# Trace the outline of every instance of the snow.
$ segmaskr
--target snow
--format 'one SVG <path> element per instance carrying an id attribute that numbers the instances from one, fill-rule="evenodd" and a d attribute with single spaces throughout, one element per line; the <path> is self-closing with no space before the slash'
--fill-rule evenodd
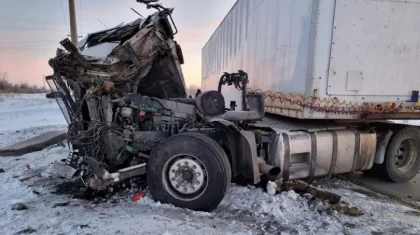
<path id="1" fill-rule="evenodd" d="M 270 195 L 275 195 L 277 190 L 278 190 L 278 185 L 274 182 L 270 181 L 267 183 L 266 190 L 267 188 L 267 193 Z"/>
<path id="2" fill-rule="evenodd" d="M 0 148 L 10 145 L 46 132 L 52 130 L 65 130 L 67 127 L 65 120 L 59 109 L 55 100 L 45 98 L 45 94 L 36 94 L 32 95 L 24 94 L 0 94 Z"/>
<path id="3" fill-rule="evenodd" d="M 0 174 L 0 234 L 13 234 L 29 227 L 36 230 L 35 234 L 208 234 L 385 234 L 420 234 L 419 212 L 368 190 L 340 180 L 331 180 L 322 185 L 323 189 L 342 195 L 346 201 L 361 209 L 366 214 L 357 218 L 338 213 L 327 213 L 327 207 L 321 202 L 314 204 L 308 203 L 308 199 L 292 191 L 274 195 L 277 186 L 271 182 L 267 187 L 268 193 L 260 188 L 233 185 L 219 207 L 211 213 L 192 211 L 154 202 L 149 193 L 137 202 L 131 202 L 129 193 L 118 195 L 118 203 L 105 202 L 95 205 L 88 201 L 50 193 L 61 180 L 47 177 L 43 173 L 53 162 L 67 157 L 69 151 L 67 147 L 56 147 L 18 157 L 8 157 L 0 158 L 0 167 L 6 171 Z M 49 130 L 66 129 L 66 123 L 55 101 L 46 99 L 39 95 L 28 96 L 6 97 L 0 103 L 0 147 L 14 143 Z M 11 210 L 11 205 L 19 202 L 26 204 L 29 209 L 20 211 Z M 68 206 L 53 207 L 54 203 L 70 202 Z"/>

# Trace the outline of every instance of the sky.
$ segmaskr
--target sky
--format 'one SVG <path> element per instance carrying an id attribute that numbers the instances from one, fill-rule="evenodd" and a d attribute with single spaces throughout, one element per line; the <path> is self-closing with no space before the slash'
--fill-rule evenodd
<path id="1" fill-rule="evenodd" d="M 31 84 L 44 85 L 43 76 L 52 74 L 52 70 L 47 61 L 55 55 L 56 49 L 60 47 L 59 41 L 69 36 L 69 19 L 68 0 L 0 0 L 0 72 L 6 72 L 8 80 L 14 83 L 26 82 Z M 185 63 L 182 67 L 187 85 L 201 85 L 201 50 L 214 31 L 237 0 L 160 0 L 163 6 L 176 8 L 172 16 L 179 32 L 174 38 L 182 47 Z M 89 33 L 112 27 L 122 22 L 128 23 L 139 17 L 129 7 L 136 9 L 143 17 L 153 13 L 154 9 L 146 9 L 145 5 L 137 3 L 136 0 L 75 0 L 78 31 L 79 36 L 85 37 Z"/>

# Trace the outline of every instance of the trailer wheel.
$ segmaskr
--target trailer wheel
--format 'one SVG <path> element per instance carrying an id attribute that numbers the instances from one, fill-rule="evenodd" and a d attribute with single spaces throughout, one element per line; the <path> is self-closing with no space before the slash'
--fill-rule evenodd
<path id="1" fill-rule="evenodd" d="M 148 187 L 154 199 L 159 202 L 172 204 L 178 207 L 204 211 L 211 211 L 217 207 L 224 197 L 229 187 L 231 180 L 231 167 L 227 156 L 222 147 L 215 141 L 209 137 L 198 133 L 184 133 L 170 137 L 166 140 L 153 151 L 149 160 L 147 169 Z"/>
<path id="2" fill-rule="evenodd" d="M 394 182 L 402 182 L 407 181 L 413 178 L 419 172 L 420 168 L 420 130 L 415 127 L 407 127 L 400 130 L 396 135 L 392 137 L 390 143 L 388 144 L 385 161 L 381 166 L 384 177 Z"/>

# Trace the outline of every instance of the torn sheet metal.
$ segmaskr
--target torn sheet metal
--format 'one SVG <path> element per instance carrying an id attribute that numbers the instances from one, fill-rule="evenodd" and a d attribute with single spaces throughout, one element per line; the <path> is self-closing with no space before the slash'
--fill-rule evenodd
<path id="1" fill-rule="evenodd" d="M 55 74 L 73 81 L 80 86 L 87 88 L 93 85 L 100 85 L 104 81 L 111 81 L 116 84 L 116 88 L 126 93 L 134 93 L 161 98 L 186 98 L 186 92 L 185 84 L 180 63 L 180 56 L 179 46 L 173 39 L 173 32 L 167 17 L 156 12 L 145 19 L 140 18 L 124 25 L 119 25 L 110 29 L 90 34 L 75 46 L 69 41 L 64 40 L 62 43 L 67 52 L 58 49 L 57 56 L 49 61 L 50 66 L 54 69 Z"/>

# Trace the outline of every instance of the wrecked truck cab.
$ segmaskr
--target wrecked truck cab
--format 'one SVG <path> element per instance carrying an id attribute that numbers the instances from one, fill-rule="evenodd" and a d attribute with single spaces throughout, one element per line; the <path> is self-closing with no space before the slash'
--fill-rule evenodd
<path id="1" fill-rule="evenodd" d="M 173 33 L 167 18 L 168 12 L 164 11 L 153 14 L 145 19 L 138 19 L 130 23 L 95 33 L 89 35 L 75 47 L 67 38 L 60 43 L 71 53 L 58 52 L 57 56 L 50 61 L 55 73 L 70 79 L 82 82 L 84 86 L 89 86 L 93 78 L 96 82 L 107 81 L 113 81 L 116 88 L 125 92 L 138 93 L 159 98 L 186 97 L 186 90 L 179 57 L 182 61 L 182 51 L 176 41 L 173 40 Z"/>
<path id="2" fill-rule="evenodd" d="M 137 19 L 130 23 L 91 34 L 76 45 L 66 39 L 60 42 L 66 51 L 58 49 L 56 56 L 48 61 L 55 73 L 46 79 L 56 97 L 61 109 L 69 124 L 68 140 L 73 150 L 66 161 L 67 165 L 77 169 L 78 175 L 88 187 L 98 190 L 104 190 L 109 186 L 133 177 L 147 175 L 148 186 L 154 199 L 190 209 L 210 211 L 217 207 L 229 187 L 233 175 L 232 169 L 237 173 L 237 167 L 231 167 L 231 154 L 225 149 L 229 146 L 226 133 L 222 129 L 215 127 L 221 124 L 229 128 L 236 125 L 232 123 L 226 126 L 226 121 L 219 121 L 225 112 L 224 99 L 218 91 L 201 94 L 197 99 L 187 99 L 184 79 L 181 67 L 183 60 L 181 48 L 173 38 L 177 31 L 171 16 L 172 10 L 156 4 L 147 3 L 147 7 L 159 10 L 146 18 Z M 238 133 L 234 133 L 231 145 L 233 146 Z M 252 158 L 247 160 L 252 165 Z"/>

